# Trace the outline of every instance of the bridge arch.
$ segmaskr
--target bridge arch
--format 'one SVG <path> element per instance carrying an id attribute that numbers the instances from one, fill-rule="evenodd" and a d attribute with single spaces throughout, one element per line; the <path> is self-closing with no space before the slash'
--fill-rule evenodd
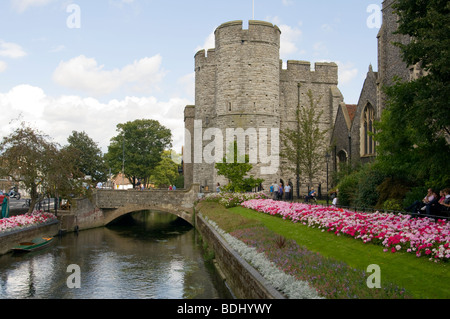
<path id="1" fill-rule="evenodd" d="M 193 214 L 182 210 L 174 209 L 170 207 L 165 207 L 162 205 L 154 206 L 156 205 L 149 205 L 129 204 L 122 207 L 117 208 L 113 209 L 103 209 L 104 221 L 105 226 L 116 220 L 121 217 L 134 212 L 145 211 L 158 211 L 167 213 L 178 216 L 193 226 L 194 224 L 193 218 Z"/>
<path id="2" fill-rule="evenodd" d="M 67 230 L 82 230 L 105 226 L 120 217 L 135 211 L 149 210 L 166 212 L 178 216 L 194 226 L 194 203 L 198 199 L 199 185 L 192 185 L 190 189 L 173 191 L 159 190 L 144 191 L 136 190 L 116 190 L 96 189 L 89 198 L 79 198 L 70 212 L 57 214 L 61 224 L 61 228 Z"/>
<path id="3" fill-rule="evenodd" d="M 103 225 L 107 225 L 117 218 L 135 211 L 152 210 L 166 212 L 177 216 L 185 220 L 192 225 L 194 225 L 193 214 L 194 203 L 198 196 L 199 185 L 192 185 L 190 189 L 186 190 L 166 191 L 168 190 L 109 190 L 99 189 L 94 192 L 92 202 L 95 207 L 103 212 Z"/>

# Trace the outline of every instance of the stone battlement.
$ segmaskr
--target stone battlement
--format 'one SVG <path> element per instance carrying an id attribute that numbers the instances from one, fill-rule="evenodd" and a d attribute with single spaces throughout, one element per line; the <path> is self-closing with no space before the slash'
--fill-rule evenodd
<path id="1" fill-rule="evenodd" d="M 281 79 L 286 81 L 287 79 L 294 78 L 301 78 L 308 82 L 319 82 L 331 84 L 338 84 L 338 67 L 336 63 L 320 62 L 316 62 L 314 65 L 314 70 L 311 69 L 311 63 L 307 61 L 287 60 L 287 68 L 283 70 L 282 65 L 283 61 L 281 59 L 280 61 Z"/>
<path id="2" fill-rule="evenodd" d="M 280 44 L 280 39 L 281 31 L 277 26 L 268 22 L 253 20 L 249 20 L 249 29 L 244 29 L 242 19 L 237 21 L 232 21 L 222 24 L 215 30 L 216 42 L 216 49 L 219 49 L 221 45 L 225 45 L 235 43 L 243 44 L 246 42 L 254 42 L 271 44 L 279 46 Z"/>

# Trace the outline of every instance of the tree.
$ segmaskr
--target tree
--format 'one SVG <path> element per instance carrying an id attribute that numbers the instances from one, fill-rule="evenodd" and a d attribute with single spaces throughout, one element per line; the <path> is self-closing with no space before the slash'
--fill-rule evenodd
<path id="1" fill-rule="evenodd" d="M 286 129 L 281 131 L 282 142 L 284 146 L 281 156 L 287 160 L 290 165 L 289 167 L 297 174 L 305 174 L 311 186 L 315 174 L 323 167 L 324 155 L 324 151 L 323 146 L 325 143 L 324 139 L 327 131 L 320 128 L 320 120 L 324 111 L 317 112 L 316 110 L 320 100 L 314 101 L 313 93 L 310 89 L 307 93 L 309 104 L 305 107 L 298 107 L 296 113 L 297 129 Z"/>
<path id="2" fill-rule="evenodd" d="M 436 138 L 443 134 L 450 135 L 450 118 L 448 114 L 448 102 L 450 98 L 450 85 L 448 80 L 450 76 L 450 27 L 450 2 L 446 0 L 431 0 L 427 1 L 417 0 L 399 0 L 393 5 L 399 18 L 399 26 L 396 33 L 412 37 L 409 44 L 395 43 L 402 51 L 404 61 L 411 66 L 418 65 L 428 73 L 424 76 L 411 85 L 417 89 L 414 95 L 414 103 L 410 106 L 419 117 L 415 123 L 420 124 L 419 132 L 426 135 L 432 132 Z"/>
<path id="3" fill-rule="evenodd" d="M 95 184 L 99 181 L 106 181 L 107 175 L 107 169 L 101 149 L 98 146 L 85 132 L 81 132 L 73 131 L 71 136 L 68 137 L 68 144 L 65 148 L 68 153 L 72 153 L 75 158 L 75 164 L 77 171 L 83 175 L 77 177 L 91 176 L 94 184 Z"/>
<path id="4" fill-rule="evenodd" d="M 150 176 L 150 181 L 155 184 L 155 186 L 159 188 L 163 187 L 167 187 L 171 185 L 175 185 L 179 176 L 178 169 L 178 164 L 173 161 L 171 157 L 171 151 L 165 151 L 160 162 L 155 168 L 151 177 Z"/>
<path id="5" fill-rule="evenodd" d="M 107 162 L 112 170 L 112 172 L 116 174 L 123 171 L 125 175 L 135 187 L 139 178 L 143 183 L 147 184 L 154 170 L 161 161 L 163 152 L 172 146 L 171 139 L 172 138 L 171 131 L 163 126 L 156 120 L 141 119 L 117 125 L 118 136 L 112 138 L 110 146 L 108 148 L 108 152 L 105 156 Z"/>
<path id="6" fill-rule="evenodd" d="M 450 56 L 450 2 L 441 0 L 397 0 L 394 7 L 399 18 L 399 27 L 396 33 L 411 36 L 411 41 L 407 44 L 396 43 L 401 50 L 404 62 L 411 66 L 419 65 L 425 72 L 424 76 L 414 80 L 405 82 L 397 79 L 392 86 L 384 88 L 388 98 L 386 107 L 381 117 L 381 121 L 376 124 L 377 133 L 375 137 L 379 145 L 377 149 L 378 156 L 377 165 L 388 174 L 394 177 L 405 178 L 418 184 L 425 184 L 429 187 L 445 187 L 450 183 L 450 179 L 447 173 L 450 169 L 450 118 L 448 114 L 448 102 L 450 98 L 450 67 L 448 63 Z"/>
<path id="7" fill-rule="evenodd" d="M 246 177 L 252 169 L 253 165 L 249 163 L 249 155 L 245 154 L 245 155 L 240 154 L 236 141 L 230 145 L 228 153 L 223 159 L 222 163 L 216 163 L 215 166 L 218 175 L 223 176 L 228 179 L 229 183 L 225 188 L 227 190 L 231 192 L 243 192 L 250 191 L 254 188 L 259 186 L 265 180 L 259 179 L 255 179 L 253 175 Z"/>
<path id="8" fill-rule="evenodd" d="M 49 140 L 49 137 L 40 132 L 33 129 L 22 123 L 21 127 L 17 129 L 8 137 L 4 137 L 0 145 L 0 175 L 10 177 L 17 183 L 21 182 L 27 189 L 31 197 L 31 202 L 29 212 L 31 213 L 40 197 L 38 193 L 47 193 L 54 181 L 49 174 L 55 170 L 54 159 L 58 158 L 59 151 L 57 145 Z M 66 173 L 70 173 L 70 167 L 66 166 L 64 169 Z"/>

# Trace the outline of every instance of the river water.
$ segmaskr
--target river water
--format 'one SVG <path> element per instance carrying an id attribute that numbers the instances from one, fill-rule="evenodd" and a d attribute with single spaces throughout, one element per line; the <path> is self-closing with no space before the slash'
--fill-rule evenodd
<path id="1" fill-rule="evenodd" d="M 190 299 L 226 299 L 231 297 L 229 293 L 210 262 L 205 262 L 202 249 L 196 237 L 195 230 L 185 222 L 168 213 L 144 211 L 131 214 L 110 226 L 66 235 L 55 239 L 51 246 L 39 251 L 20 255 L 12 254 L 0 256 L 0 299 Z M 79 288 L 69 288 L 75 286 L 79 281 Z"/>

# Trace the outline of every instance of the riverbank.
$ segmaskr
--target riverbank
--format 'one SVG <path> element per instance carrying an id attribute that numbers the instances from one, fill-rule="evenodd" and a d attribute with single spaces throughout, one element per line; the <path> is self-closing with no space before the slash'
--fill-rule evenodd
<path id="1" fill-rule="evenodd" d="M 203 202 L 197 207 L 206 215 L 217 223 L 225 232 L 232 233 L 243 241 L 247 240 L 249 245 L 266 246 L 260 249 L 272 250 L 272 258 L 287 257 L 273 252 L 279 253 L 282 249 L 272 249 L 277 241 L 286 242 L 286 247 L 295 247 L 297 256 L 302 252 L 303 259 L 284 264 L 286 270 L 303 278 L 308 278 L 318 289 L 326 292 L 328 298 L 388 299 L 397 298 L 428 299 L 446 299 L 450 298 L 448 263 L 434 263 L 425 258 L 420 259 L 406 253 L 386 254 L 380 246 L 360 243 L 351 238 L 341 237 L 276 217 L 260 213 L 240 207 L 226 209 L 215 203 Z M 369 289 L 366 282 L 371 273 L 366 273 L 368 266 L 375 264 L 381 267 L 381 282 L 383 289 Z M 272 238 L 264 239 L 259 229 L 252 238 L 251 232 L 259 227 L 270 230 Z M 302 273 L 304 267 L 315 273 L 309 274 Z M 321 259 L 315 259 L 317 255 L 321 255 Z"/>
<path id="2" fill-rule="evenodd" d="M 11 252 L 12 248 L 16 246 L 21 242 L 29 241 L 35 238 L 42 237 L 51 237 L 57 235 L 59 230 L 59 220 L 55 220 L 50 222 L 43 224 L 32 226 L 25 229 L 19 229 L 3 233 L 0 233 L 0 256 Z"/>

